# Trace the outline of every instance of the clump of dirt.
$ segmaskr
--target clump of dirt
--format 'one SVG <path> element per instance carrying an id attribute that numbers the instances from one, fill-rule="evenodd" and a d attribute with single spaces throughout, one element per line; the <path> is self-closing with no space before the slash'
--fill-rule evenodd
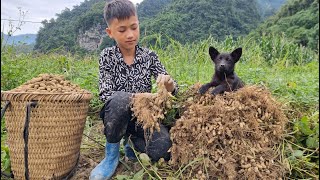
<path id="1" fill-rule="evenodd" d="M 199 179 L 210 179 L 217 177 L 224 179 L 276 179 L 283 177 L 286 171 L 281 161 L 281 155 L 278 148 L 281 143 L 281 138 L 284 133 L 284 130 L 287 119 L 281 109 L 281 104 L 272 98 L 271 93 L 267 90 L 263 88 L 255 86 L 246 86 L 234 92 L 226 93 L 214 96 L 210 94 L 200 95 L 197 92 L 201 84 L 196 84 L 183 95 L 182 113 L 180 119 L 177 120 L 175 126 L 171 128 L 170 133 L 173 144 L 171 150 L 171 159 L 169 163 L 176 168 L 180 168 L 183 166 L 190 165 L 183 174 L 187 174 L 191 177 Z"/>
<path id="2" fill-rule="evenodd" d="M 173 97 L 171 93 L 167 91 L 163 83 L 159 83 L 157 84 L 158 88 L 157 93 L 151 94 L 141 94 L 137 96 L 134 96 L 131 101 L 132 106 L 131 110 L 132 110 L 134 115 L 137 119 L 137 123 L 141 125 L 142 125 L 143 129 L 149 131 L 151 136 L 154 131 L 154 129 L 158 131 L 160 131 L 160 127 L 159 123 L 164 119 L 167 113 L 172 107 Z"/>
<path id="3" fill-rule="evenodd" d="M 76 171 L 70 179 L 71 180 L 88 179 L 89 179 L 90 174 L 93 168 L 97 166 L 98 162 L 97 164 L 93 159 L 92 161 L 92 157 L 87 157 L 87 155 L 80 155 L 80 156 Z M 100 152 L 89 152 L 92 154 L 97 153 L 104 152 L 104 150 L 100 150 Z M 102 155 L 101 155 L 102 157 L 104 156 Z"/>

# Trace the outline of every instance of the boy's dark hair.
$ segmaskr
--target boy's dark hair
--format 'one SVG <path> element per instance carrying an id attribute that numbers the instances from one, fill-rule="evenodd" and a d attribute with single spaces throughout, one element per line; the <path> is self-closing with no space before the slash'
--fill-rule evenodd
<path id="1" fill-rule="evenodd" d="M 112 19 L 116 18 L 120 20 L 128 19 L 130 16 L 134 16 L 138 13 L 136 13 L 136 9 L 134 5 L 131 1 L 127 0 L 108 0 L 104 8 L 104 18 L 108 26 Z"/>

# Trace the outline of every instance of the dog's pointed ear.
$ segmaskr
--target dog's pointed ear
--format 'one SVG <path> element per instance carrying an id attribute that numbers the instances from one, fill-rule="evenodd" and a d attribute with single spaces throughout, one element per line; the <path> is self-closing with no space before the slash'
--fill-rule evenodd
<path id="1" fill-rule="evenodd" d="M 216 57 L 221 53 L 217 52 L 219 51 L 217 50 L 213 47 L 210 47 L 209 49 L 209 53 L 212 60 L 214 61 Z"/>
<path id="2" fill-rule="evenodd" d="M 240 58 L 242 54 L 242 48 L 241 47 L 236 49 L 231 53 L 231 55 L 236 63 Z"/>

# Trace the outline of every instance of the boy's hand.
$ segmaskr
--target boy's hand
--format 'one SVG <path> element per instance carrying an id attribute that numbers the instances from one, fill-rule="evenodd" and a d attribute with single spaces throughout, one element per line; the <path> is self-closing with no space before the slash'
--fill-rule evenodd
<path id="1" fill-rule="evenodd" d="M 174 82 L 172 78 L 171 79 L 170 75 L 159 74 L 156 81 L 158 85 L 158 83 L 163 83 L 165 86 L 168 92 L 173 92 L 175 88 Z"/>

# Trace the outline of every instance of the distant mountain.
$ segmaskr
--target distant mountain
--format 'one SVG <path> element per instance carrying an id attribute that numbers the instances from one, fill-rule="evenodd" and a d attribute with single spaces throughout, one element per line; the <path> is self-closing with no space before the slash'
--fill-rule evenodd
<path id="1" fill-rule="evenodd" d="M 198 41 L 206 39 L 211 35 L 218 40 L 222 40 L 227 36 L 231 35 L 235 38 L 241 36 L 247 35 L 251 30 L 256 28 L 261 21 L 261 18 L 257 9 L 258 5 L 256 0 L 230 0 L 226 1 L 214 0 L 199 0 L 195 1 L 189 0 L 174 0 L 152 18 L 144 20 L 141 24 L 141 31 L 147 35 L 145 39 L 142 38 L 142 42 L 146 39 L 154 40 L 148 36 L 153 37 L 153 34 L 164 34 L 182 43 L 186 43 Z"/>
<path id="2" fill-rule="evenodd" d="M 137 10 L 138 16 L 140 21 L 142 21 L 149 18 L 153 18 L 159 13 L 169 4 L 174 0 L 144 0 L 139 4 L 137 6 Z"/>
<path id="3" fill-rule="evenodd" d="M 260 24 L 258 28 L 254 31 L 249 35 L 255 37 L 260 37 L 265 34 L 283 34 L 287 37 L 292 39 L 295 43 L 314 49 L 319 49 L 319 0 L 288 0 L 286 4 L 280 8 L 280 10 L 274 15 L 268 18 L 264 23 Z"/>
<path id="4" fill-rule="evenodd" d="M 10 36 L 1 32 L 1 39 L 3 35 L 3 37 L 4 41 L 8 44 L 13 44 L 17 45 L 22 44 L 31 45 L 29 44 L 34 44 L 36 41 L 37 34 L 24 34 L 20 35 Z"/>
<path id="5" fill-rule="evenodd" d="M 246 35 L 257 27 L 268 16 L 272 15 L 286 0 L 230 0 L 226 1 L 216 0 L 144 0 L 137 5 L 137 9 L 139 17 L 141 34 L 140 43 L 146 45 L 154 44 L 160 34 L 164 37 L 161 43 L 164 47 L 170 41 L 169 37 L 182 43 L 189 43 L 206 39 L 211 36 L 218 40 L 222 40 L 227 36 L 231 35 L 235 38 Z M 47 52 L 53 49 L 62 49 L 67 51 L 83 53 L 100 49 L 114 44 L 114 41 L 107 36 L 104 30 L 106 27 L 103 16 L 103 10 L 106 0 L 86 0 L 79 5 L 74 6 L 71 10 L 67 8 L 57 15 L 57 19 L 44 20 L 42 23 L 43 27 L 38 32 L 34 49 L 40 52 Z"/>
<path id="6" fill-rule="evenodd" d="M 281 6 L 285 4 L 287 0 L 257 0 L 259 12 L 260 15 L 263 20 L 274 14 L 279 10 Z"/>

